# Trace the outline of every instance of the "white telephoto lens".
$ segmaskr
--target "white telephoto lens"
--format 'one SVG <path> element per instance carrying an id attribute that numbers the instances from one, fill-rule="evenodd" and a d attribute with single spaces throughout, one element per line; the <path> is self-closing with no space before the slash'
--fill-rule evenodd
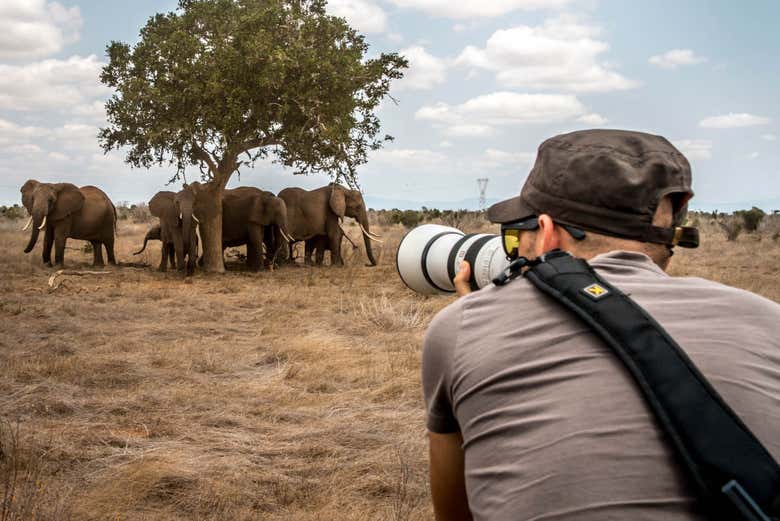
<path id="1" fill-rule="evenodd" d="M 397 270 L 402 280 L 410 289 L 423 294 L 452 294 L 455 290 L 452 280 L 459 271 L 462 260 L 468 261 L 472 269 L 470 281 L 471 290 L 478 290 L 492 283 L 492 280 L 506 269 L 509 263 L 503 248 L 500 236 L 489 234 L 464 234 L 455 228 L 431 224 L 427 224 L 416 228 L 407 233 L 399 245 L 397 256 Z"/>
<path id="2" fill-rule="evenodd" d="M 454 287 L 447 273 L 447 258 L 454 243 L 462 237 L 463 233 L 455 228 L 433 224 L 426 224 L 410 230 L 400 242 L 397 254 L 396 263 L 397 270 L 403 282 L 412 290 L 424 294 L 445 294 L 454 292 Z"/>
<path id="3" fill-rule="evenodd" d="M 508 266 L 509 262 L 503 248 L 501 236 L 491 236 L 491 238 L 479 247 L 473 259 L 470 263 L 472 268 L 472 274 L 471 281 L 472 289 L 477 289 L 482 288 L 490 284 L 494 278 L 504 271 Z M 467 261 L 471 255 L 467 254 Z"/>

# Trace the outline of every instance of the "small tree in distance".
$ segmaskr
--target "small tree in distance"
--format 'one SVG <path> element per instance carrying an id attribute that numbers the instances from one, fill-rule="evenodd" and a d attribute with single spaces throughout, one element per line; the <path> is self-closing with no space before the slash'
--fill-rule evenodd
<path id="1" fill-rule="evenodd" d="M 104 67 L 100 80 L 117 91 L 106 104 L 108 127 L 100 129 L 99 140 L 105 152 L 127 146 L 126 162 L 135 167 L 170 164 L 177 168 L 171 182 L 179 180 L 188 166 L 199 166 L 204 185 L 198 189 L 196 212 L 201 221 L 205 268 L 209 271 L 224 271 L 222 256 L 222 193 L 233 173 L 243 166 L 268 158 L 301 174 L 325 171 L 335 180 L 355 184 L 357 166 L 366 162 L 368 151 L 380 148 L 390 136 L 379 137 L 380 123 L 373 111 L 388 93 L 391 80 L 400 78 L 408 61 L 394 52 L 367 59 L 368 46 L 362 36 L 347 25 L 346 20 L 325 14 L 326 0 L 180 0 L 176 11 L 151 17 L 140 33 L 140 40 L 135 46 L 113 41 L 107 48 L 109 63 Z"/>

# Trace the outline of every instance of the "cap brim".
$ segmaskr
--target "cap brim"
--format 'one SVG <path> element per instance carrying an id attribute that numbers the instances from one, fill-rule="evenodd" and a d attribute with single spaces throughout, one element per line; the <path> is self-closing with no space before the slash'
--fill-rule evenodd
<path id="1" fill-rule="evenodd" d="M 521 195 L 516 197 L 502 201 L 491 206 L 487 211 L 487 216 L 490 221 L 494 223 L 501 224 L 521 220 L 527 218 L 536 214 L 536 211 L 526 204 Z"/>

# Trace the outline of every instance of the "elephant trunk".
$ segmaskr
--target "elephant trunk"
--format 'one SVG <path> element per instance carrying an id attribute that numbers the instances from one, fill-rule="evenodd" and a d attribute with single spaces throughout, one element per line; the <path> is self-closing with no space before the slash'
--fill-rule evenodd
<path id="1" fill-rule="evenodd" d="M 377 264 L 373 254 L 371 240 L 367 233 L 362 233 L 366 250 L 366 253 L 370 266 L 376 266 Z M 363 209 L 358 216 L 358 221 L 361 226 L 366 232 L 370 232 L 368 219 L 367 212 Z"/>
<path id="2" fill-rule="evenodd" d="M 33 208 L 32 217 L 32 223 L 30 239 L 23 253 L 29 253 L 36 245 L 40 229 L 44 227 L 46 219 L 47 209 L 37 205 Z"/>
<path id="3" fill-rule="evenodd" d="M 139 250 L 135 252 L 133 252 L 133 255 L 138 255 L 142 253 L 145 249 L 152 233 L 150 230 L 145 236 L 142 248 Z"/>
<path id="4" fill-rule="evenodd" d="M 193 221 L 193 208 L 191 204 L 182 204 L 181 207 L 182 233 L 183 245 L 185 254 L 189 252 L 191 247 L 194 246 L 191 242 L 191 238 L 194 233 L 194 226 L 197 226 Z"/>

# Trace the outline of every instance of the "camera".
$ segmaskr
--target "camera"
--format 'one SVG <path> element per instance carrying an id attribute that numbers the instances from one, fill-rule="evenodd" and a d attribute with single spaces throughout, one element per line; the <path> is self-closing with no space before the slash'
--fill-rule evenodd
<path id="1" fill-rule="evenodd" d="M 478 290 L 490 284 L 492 280 L 507 268 L 509 261 L 503 249 L 500 236 L 492 234 L 465 234 L 456 228 L 433 224 L 425 224 L 409 231 L 400 242 L 397 253 L 396 266 L 400 277 L 406 286 L 416 292 L 423 294 L 447 294 L 456 292 L 452 281 L 459 270 L 460 263 L 465 260 L 469 262 L 471 269 L 470 285 L 472 290 Z"/>

